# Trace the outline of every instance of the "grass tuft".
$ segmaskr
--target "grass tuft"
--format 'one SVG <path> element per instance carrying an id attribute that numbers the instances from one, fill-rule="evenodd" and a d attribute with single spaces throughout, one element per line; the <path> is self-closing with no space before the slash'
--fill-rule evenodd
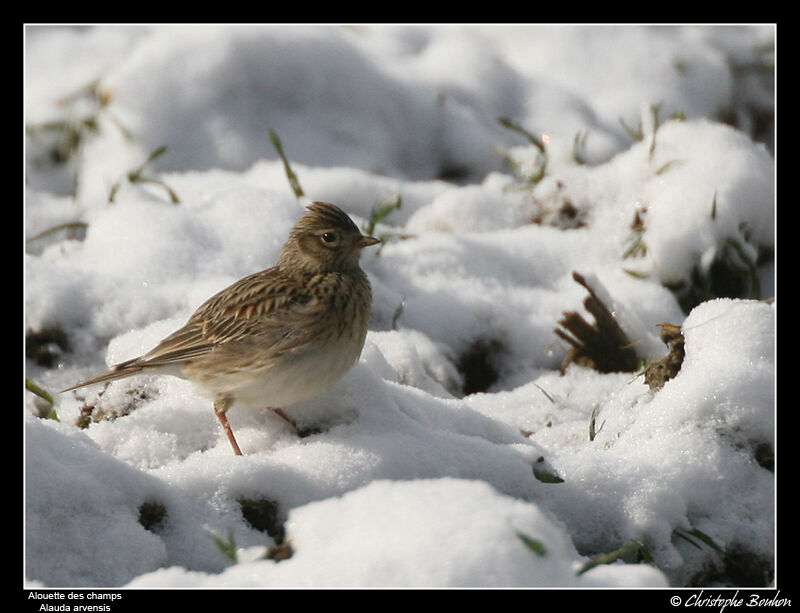
<path id="1" fill-rule="evenodd" d="M 32 243 L 64 231 L 66 240 L 83 240 L 88 225 L 86 222 L 76 221 L 56 225 L 41 232 L 31 237 L 26 239 L 26 244 Z"/>
<path id="2" fill-rule="evenodd" d="M 520 177 L 527 183 L 531 185 L 536 185 L 545 177 L 548 161 L 548 157 L 544 141 L 523 128 L 519 123 L 512 119 L 504 117 L 496 119 L 500 125 L 521 135 L 532 145 L 537 149 L 539 155 L 535 165 L 530 169 L 523 169 L 519 163 L 508 153 L 501 151 L 501 154 L 514 173 Z"/>
<path id="3" fill-rule="evenodd" d="M 209 528 L 205 529 L 210 535 L 219 551 L 234 564 L 238 563 L 237 550 L 233 530 L 229 528 L 228 531 L 227 537 L 222 537 Z"/>
<path id="4" fill-rule="evenodd" d="M 173 204 L 178 204 L 180 200 L 177 195 L 167 184 L 160 180 L 145 176 L 144 172 L 147 167 L 164 154 L 167 150 L 167 146 L 160 146 L 150 153 L 144 163 L 128 172 L 125 177 L 129 184 L 135 184 L 146 183 L 159 185 L 166 190 Z M 123 183 L 122 179 L 113 184 L 109 194 L 108 202 L 113 203 L 115 199 L 116 195 Z"/>
<path id="5" fill-rule="evenodd" d="M 290 164 L 284 152 L 281 141 L 277 134 L 272 129 L 268 129 L 268 134 L 273 146 L 278 154 L 283 163 L 285 172 L 291 188 L 297 198 L 303 198 L 305 194 L 296 175 L 292 169 Z"/>
<path id="6" fill-rule="evenodd" d="M 384 219 L 388 217 L 393 211 L 398 210 L 402 207 L 402 198 L 399 194 L 395 194 L 387 199 L 379 199 L 372 208 L 369 218 L 362 228 L 363 232 L 371 236 L 375 231 L 377 224 L 382 223 Z"/>
<path id="7" fill-rule="evenodd" d="M 696 528 L 694 528 L 685 532 L 677 530 L 674 531 L 673 534 L 689 543 L 697 549 L 702 549 L 704 545 L 722 554 L 724 551 L 710 536 Z M 699 545 L 696 541 L 700 541 Z"/>
<path id="8" fill-rule="evenodd" d="M 50 162 L 63 166 L 75 159 L 83 143 L 90 137 L 99 134 L 100 117 L 105 116 L 116 126 L 127 140 L 131 140 L 131 134 L 118 118 L 109 109 L 112 98 L 111 92 L 99 86 L 101 80 L 97 79 L 58 100 L 57 105 L 65 111 L 67 118 L 26 125 L 26 133 L 31 136 L 38 134 L 55 134 L 58 140 L 49 153 Z M 89 112 L 82 112 L 87 105 L 89 106 Z"/>
<path id="9" fill-rule="evenodd" d="M 542 542 L 527 535 L 517 530 L 514 531 L 517 536 L 528 549 L 540 557 L 545 557 L 547 554 L 547 548 Z"/>
<path id="10" fill-rule="evenodd" d="M 520 134 L 523 136 L 542 153 L 545 154 L 545 146 L 542 140 L 523 128 L 519 123 L 512 119 L 504 117 L 499 117 L 497 120 L 500 125 L 504 127 Z"/>
<path id="11" fill-rule="evenodd" d="M 533 474 L 535 478 L 541 482 L 553 484 L 563 483 L 564 479 L 559 476 L 547 465 L 543 456 L 540 456 L 533 466 Z"/>
<path id="12" fill-rule="evenodd" d="M 624 557 L 635 553 L 640 560 L 649 564 L 653 564 L 653 560 L 646 546 L 638 540 L 634 540 L 614 551 L 604 554 L 600 554 L 593 557 L 580 568 L 577 573 L 579 576 L 601 564 L 610 564 Z"/>
<path id="13" fill-rule="evenodd" d="M 25 388 L 39 398 L 44 401 L 45 405 L 42 409 L 40 416 L 49 419 L 59 421 L 55 406 L 55 401 L 52 395 L 42 388 L 31 379 L 25 378 Z"/>
<path id="14" fill-rule="evenodd" d="M 575 163 L 579 165 L 584 165 L 587 163 L 583 153 L 586 147 L 586 140 L 588 136 L 588 131 L 586 132 L 578 131 L 575 136 L 573 141 L 572 158 Z"/>
<path id="15" fill-rule="evenodd" d="M 605 421 L 601 424 L 599 428 L 596 428 L 596 420 L 597 414 L 599 410 L 599 406 L 595 406 L 593 410 L 590 418 L 589 427 L 589 440 L 594 442 L 595 436 L 601 432 L 606 422 Z"/>

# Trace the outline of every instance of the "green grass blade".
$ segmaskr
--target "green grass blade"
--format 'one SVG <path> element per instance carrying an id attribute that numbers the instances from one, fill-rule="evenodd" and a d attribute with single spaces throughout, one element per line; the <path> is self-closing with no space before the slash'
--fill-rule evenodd
<path id="1" fill-rule="evenodd" d="M 543 557 L 547 555 L 547 550 L 545 546 L 542 542 L 523 533 L 515 530 L 517 536 L 528 549 L 540 557 Z"/>
<path id="2" fill-rule="evenodd" d="M 273 130 L 269 129 L 268 134 L 271 141 L 279 156 L 283 163 L 285 172 L 291 188 L 296 197 L 300 198 L 304 197 L 304 192 L 295 173 L 294 173 L 288 160 L 284 153 L 283 147 L 279 137 Z"/>

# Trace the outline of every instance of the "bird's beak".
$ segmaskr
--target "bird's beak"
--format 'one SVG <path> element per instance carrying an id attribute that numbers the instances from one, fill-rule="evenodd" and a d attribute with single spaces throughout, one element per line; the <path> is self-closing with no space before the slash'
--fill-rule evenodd
<path id="1" fill-rule="evenodd" d="M 381 243 L 381 240 L 370 236 L 361 236 L 357 243 L 358 247 L 362 248 L 380 243 Z"/>

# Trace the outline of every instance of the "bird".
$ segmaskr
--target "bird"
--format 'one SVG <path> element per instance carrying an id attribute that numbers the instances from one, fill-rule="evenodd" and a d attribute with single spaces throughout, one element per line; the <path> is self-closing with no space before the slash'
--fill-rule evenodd
<path id="1" fill-rule="evenodd" d="M 274 266 L 242 278 L 202 303 L 184 325 L 141 356 L 114 365 L 108 371 L 63 390 L 65 392 L 142 373 L 171 375 L 193 382 L 203 394 L 213 399 L 214 411 L 236 455 L 243 455 L 226 415 L 233 406 L 269 408 L 296 427 L 296 423 L 283 411 L 284 407 L 319 396 L 334 386 L 358 361 L 366 338 L 372 301 L 371 285 L 358 260 L 363 248 L 380 243 L 379 239 L 363 234 L 349 216 L 338 206 L 325 202 L 313 202 L 292 229 Z"/>

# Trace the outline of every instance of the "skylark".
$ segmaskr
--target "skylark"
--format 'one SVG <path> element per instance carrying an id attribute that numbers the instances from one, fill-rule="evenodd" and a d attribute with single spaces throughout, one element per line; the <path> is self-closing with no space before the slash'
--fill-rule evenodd
<path id="1" fill-rule="evenodd" d="M 68 391 L 141 373 L 167 374 L 190 380 L 213 399 L 215 412 L 236 454 L 242 454 L 226 416 L 231 406 L 268 407 L 293 423 L 281 408 L 318 396 L 332 387 L 358 360 L 364 344 L 371 307 L 371 288 L 367 277 L 359 265 L 360 250 L 381 241 L 362 234 L 352 220 L 340 208 L 328 203 L 314 202 L 292 230 L 275 266 L 243 278 L 210 298 L 197 309 L 184 326 L 162 340 L 155 348 L 141 356 L 118 364 L 107 372 L 64 390 Z"/>

